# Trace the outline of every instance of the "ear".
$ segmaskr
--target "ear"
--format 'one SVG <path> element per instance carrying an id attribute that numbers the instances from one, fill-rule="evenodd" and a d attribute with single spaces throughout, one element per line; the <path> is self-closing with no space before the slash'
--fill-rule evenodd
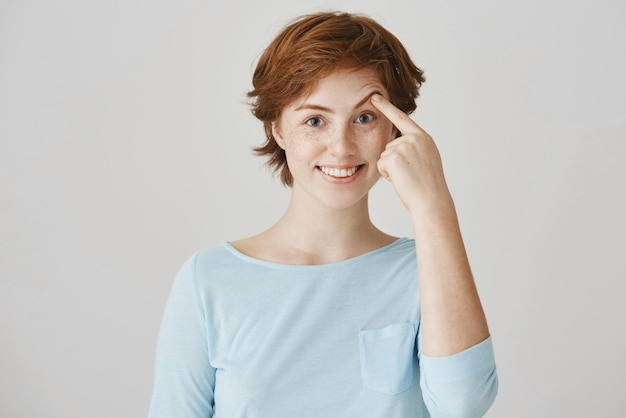
<path id="1" fill-rule="evenodd" d="M 280 132 L 278 124 L 278 121 L 273 121 L 271 127 L 272 125 L 272 134 L 277 144 L 284 150 L 285 148 L 284 144 L 284 140 Z"/>

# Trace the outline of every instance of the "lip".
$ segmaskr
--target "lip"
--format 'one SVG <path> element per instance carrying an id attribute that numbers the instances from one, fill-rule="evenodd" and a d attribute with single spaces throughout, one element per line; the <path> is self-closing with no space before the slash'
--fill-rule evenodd
<path id="1" fill-rule="evenodd" d="M 322 176 L 324 180 L 333 184 L 347 184 L 356 181 L 362 172 L 366 164 L 358 164 L 356 165 L 322 165 L 316 166 L 317 172 Z M 335 177 L 327 174 L 322 171 L 320 167 L 324 167 L 336 169 L 351 169 L 357 167 L 356 172 L 352 175 L 348 177 Z"/>

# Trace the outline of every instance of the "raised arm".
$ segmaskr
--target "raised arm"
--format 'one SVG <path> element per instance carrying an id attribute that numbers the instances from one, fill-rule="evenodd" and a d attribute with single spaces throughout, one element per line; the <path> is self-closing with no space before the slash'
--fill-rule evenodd
<path id="1" fill-rule="evenodd" d="M 489 337 L 489 333 L 486 320 L 473 279 L 461 234 L 454 204 L 446 183 L 438 150 L 431 136 L 403 112 L 381 95 L 372 95 L 372 102 L 377 109 L 392 122 L 402 135 L 389 143 L 379 159 L 378 168 L 382 175 L 392 183 L 399 197 L 410 213 L 414 227 L 421 301 L 421 332 L 423 353 L 430 356 L 447 356 L 458 353 L 483 341 Z"/>

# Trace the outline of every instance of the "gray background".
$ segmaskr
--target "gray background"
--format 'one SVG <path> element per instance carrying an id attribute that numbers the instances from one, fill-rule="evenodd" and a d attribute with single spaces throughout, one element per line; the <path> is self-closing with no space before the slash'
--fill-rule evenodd
<path id="1" fill-rule="evenodd" d="M 151 388 L 155 341 L 165 300 L 177 268 L 196 250 L 261 231 L 281 214 L 289 195 L 248 150 L 262 141 L 262 126 L 250 115 L 244 101 L 254 63 L 263 48 L 292 16 L 328 8 L 364 12 L 376 18 L 402 40 L 428 77 L 414 117 L 438 142 L 458 209 L 472 265 L 494 337 L 501 384 L 500 394 L 488 417 L 622 417 L 626 415 L 623 281 L 625 268 L 625 75 L 626 4 L 622 1 L 414 1 L 313 1 L 304 6 L 292 1 L 163 1 L 1 0 L 0 11 L 0 415 L 4 417 L 138 417 L 146 414 Z M 392 234 L 411 236 L 411 223 L 389 185 L 381 181 L 372 192 L 373 220 Z"/>

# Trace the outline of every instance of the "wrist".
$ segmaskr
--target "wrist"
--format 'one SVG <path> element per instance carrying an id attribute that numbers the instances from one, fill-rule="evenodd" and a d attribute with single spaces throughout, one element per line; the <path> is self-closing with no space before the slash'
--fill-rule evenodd
<path id="1" fill-rule="evenodd" d="M 445 191 L 440 193 L 429 196 L 420 196 L 409 208 L 413 224 L 425 222 L 431 223 L 436 220 L 455 219 L 456 221 L 456 211 L 453 199 L 447 188 Z"/>

